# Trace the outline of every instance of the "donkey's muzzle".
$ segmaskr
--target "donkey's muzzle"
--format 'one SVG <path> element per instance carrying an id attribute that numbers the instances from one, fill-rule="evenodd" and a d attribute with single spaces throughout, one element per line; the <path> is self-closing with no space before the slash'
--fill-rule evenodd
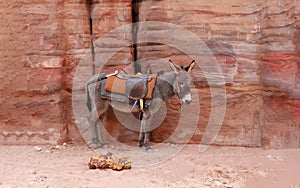
<path id="1" fill-rule="evenodd" d="M 190 104 L 192 100 L 191 95 L 192 94 L 187 94 L 182 98 L 182 102 L 185 104 Z"/>

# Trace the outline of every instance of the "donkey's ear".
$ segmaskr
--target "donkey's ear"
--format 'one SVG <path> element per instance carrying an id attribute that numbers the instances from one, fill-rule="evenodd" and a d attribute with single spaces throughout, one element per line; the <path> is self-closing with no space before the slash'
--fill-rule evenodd
<path id="1" fill-rule="evenodd" d="M 191 72 L 195 65 L 195 60 L 194 60 L 190 63 L 191 64 L 184 68 L 189 74 Z"/>
<path id="2" fill-rule="evenodd" d="M 172 70 L 173 70 L 177 75 L 179 71 L 183 69 L 182 68 L 174 63 L 170 60 L 169 59 L 169 64 Z"/>

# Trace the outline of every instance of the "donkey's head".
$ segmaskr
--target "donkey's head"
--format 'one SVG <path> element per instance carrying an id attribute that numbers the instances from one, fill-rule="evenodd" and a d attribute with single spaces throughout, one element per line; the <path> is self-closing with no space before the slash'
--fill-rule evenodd
<path id="1" fill-rule="evenodd" d="M 191 84 L 192 80 L 190 74 L 189 74 L 194 67 L 195 63 L 194 59 L 187 67 L 181 67 L 175 64 L 170 60 L 169 59 L 169 63 L 171 68 L 175 73 L 175 80 L 173 84 L 173 88 L 174 92 L 180 99 L 184 104 L 189 104 L 191 101 L 192 100 L 191 95 Z"/>

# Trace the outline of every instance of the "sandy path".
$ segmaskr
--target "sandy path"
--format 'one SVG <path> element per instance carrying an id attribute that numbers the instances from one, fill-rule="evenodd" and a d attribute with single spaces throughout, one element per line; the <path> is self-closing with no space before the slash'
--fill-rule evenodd
<path id="1" fill-rule="evenodd" d="M 199 153 L 197 145 L 189 145 L 172 158 L 165 162 L 148 167 L 134 167 L 130 170 L 122 171 L 119 172 L 110 170 L 89 170 L 87 164 L 90 158 L 95 152 L 85 146 L 73 145 L 68 145 L 57 148 L 48 146 L 40 146 L 40 152 L 39 148 L 32 146 L 0 146 L 0 187 L 110 187 L 186 187 L 275 187 L 300 188 L 300 150 L 264 150 L 256 148 L 211 147 L 203 153 Z M 136 154 L 145 153 L 143 149 L 136 148 Z M 104 154 L 110 149 L 100 149 L 97 151 Z M 162 150 L 155 150 L 152 152 L 162 152 Z M 177 146 L 166 145 L 166 147 L 175 147 Z M 147 155 L 153 155 L 153 153 L 147 153 Z"/>

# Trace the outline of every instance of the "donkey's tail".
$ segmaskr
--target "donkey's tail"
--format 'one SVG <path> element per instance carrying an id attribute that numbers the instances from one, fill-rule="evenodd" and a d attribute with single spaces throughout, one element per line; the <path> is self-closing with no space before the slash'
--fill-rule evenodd
<path id="1" fill-rule="evenodd" d="M 89 111 L 93 110 L 92 109 L 92 103 L 90 94 L 89 85 L 97 82 L 101 80 L 97 79 L 99 78 L 94 76 L 92 77 L 88 80 L 88 81 L 85 86 L 86 94 L 86 98 L 87 96 L 86 100 L 86 104 Z"/>

